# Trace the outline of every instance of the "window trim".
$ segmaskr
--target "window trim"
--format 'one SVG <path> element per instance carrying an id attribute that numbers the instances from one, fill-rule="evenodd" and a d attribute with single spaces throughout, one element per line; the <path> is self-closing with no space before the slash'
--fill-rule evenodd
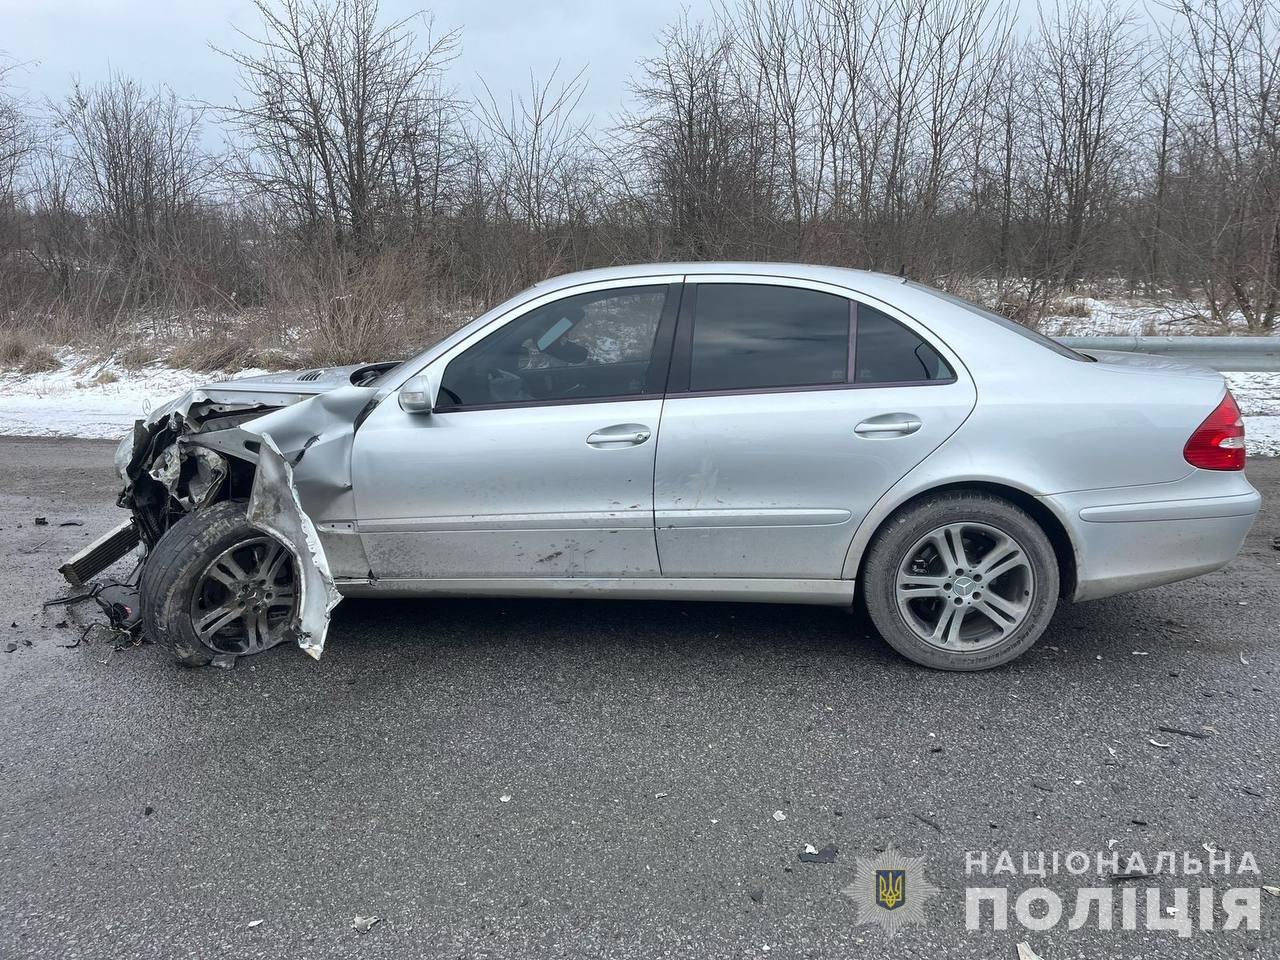
<path id="1" fill-rule="evenodd" d="M 897 309 L 874 298 L 865 304 L 905 327 L 933 349 L 952 372 L 950 378 L 866 383 L 854 382 L 858 313 L 863 295 L 851 289 L 824 283 L 780 276 L 747 274 L 743 275 L 691 275 L 686 278 L 676 328 L 667 384 L 666 398 L 739 396 L 792 393 L 951 385 L 959 381 L 957 358 L 928 332 L 913 322 L 905 322 Z M 719 284 L 780 286 L 831 294 L 847 300 L 850 306 L 846 377 L 845 381 L 819 384 L 696 390 L 690 389 L 693 330 L 698 288 L 704 284 Z"/>
<path id="2" fill-rule="evenodd" d="M 669 377 L 673 343 L 684 285 L 679 278 L 668 277 L 639 277 L 622 282 L 615 281 L 589 286 L 585 289 L 570 288 L 523 304 L 521 308 L 484 329 L 432 364 L 439 371 L 435 378 L 433 410 L 442 414 L 529 408 L 662 399 L 665 394 L 659 389 L 637 394 L 619 394 L 604 396 L 521 400 L 480 404 L 454 405 L 437 408 L 445 374 L 450 364 L 468 351 L 522 319 L 529 313 L 553 303 L 592 293 L 602 293 L 648 287 L 665 287 L 663 304 L 649 362 L 655 382 L 665 386 Z"/>

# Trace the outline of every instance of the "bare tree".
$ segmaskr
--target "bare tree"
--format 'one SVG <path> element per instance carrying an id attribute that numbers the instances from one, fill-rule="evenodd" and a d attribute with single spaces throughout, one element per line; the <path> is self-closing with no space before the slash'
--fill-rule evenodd
<path id="1" fill-rule="evenodd" d="M 55 174 L 57 196 L 66 185 L 73 191 L 81 212 L 93 222 L 110 270 L 124 286 L 120 296 L 126 302 L 146 302 L 159 295 L 164 265 L 184 243 L 184 233 L 204 196 L 212 168 L 199 148 L 201 112 L 183 106 L 170 90 L 147 91 L 128 77 L 117 75 L 105 83 L 88 87 L 77 84 L 64 101 L 49 104 L 66 162 Z"/>
<path id="2" fill-rule="evenodd" d="M 1162 228 L 1162 236 L 1176 243 L 1203 290 L 1213 317 L 1225 325 L 1237 311 L 1253 333 L 1275 330 L 1280 309 L 1280 9 L 1267 0 L 1180 0 L 1177 6 L 1184 31 L 1173 39 L 1181 68 L 1178 75 L 1190 103 L 1180 112 L 1177 169 L 1183 187 L 1170 196 L 1170 207 L 1181 220 L 1181 229 Z"/>
<path id="3" fill-rule="evenodd" d="M 253 0 L 261 20 L 261 36 L 244 35 L 246 49 L 222 51 L 239 69 L 243 94 L 224 114 L 242 144 L 242 173 L 290 223 L 311 228 L 324 227 L 335 249 L 363 254 L 377 248 L 396 172 L 432 166 L 434 149 L 446 141 L 442 134 L 452 100 L 440 84 L 443 69 L 455 53 L 457 34 L 432 35 L 430 20 L 411 16 L 380 25 L 378 0 Z M 411 25 L 424 23 L 422 43 Z"/>

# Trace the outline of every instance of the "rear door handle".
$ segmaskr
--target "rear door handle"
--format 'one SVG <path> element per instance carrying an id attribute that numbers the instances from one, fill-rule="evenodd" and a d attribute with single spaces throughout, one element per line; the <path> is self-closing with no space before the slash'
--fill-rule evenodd
<path id="1" fill-rule="evenodd" d="M 631 423 L 608 426 L 594 432 L 587 437 L 586 444 L 599 448 L 611 448 L 644 444 L 651 436 L 651 431 L 646 425 Z"/>
<path id="2" fill-rule="evenodd" d="M 883 438 L 905 436 L 915 433 L 922 427 L 922 421 L 914 415 L 905 413 L 891 413 L 870 418 L 857 424 L 854 429 L 855 434 L 869 438 Z"/>

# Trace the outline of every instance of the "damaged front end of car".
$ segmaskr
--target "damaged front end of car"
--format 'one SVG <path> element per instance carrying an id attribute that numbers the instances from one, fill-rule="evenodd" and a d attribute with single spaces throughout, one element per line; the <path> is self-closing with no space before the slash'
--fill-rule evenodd
<path id="1" fill-rule="evenodd" d="M 380 396 L 376 378 L 392 364 L 372 365 L 231 381 L 193 390 L 140 419 L 117 451 L 116 465 L 124 484 L 118 504 L 131 512 L 129 519 L 62 565 L 61 572 L 73 586 L 82 587 L 117 560 L 140 548 L 144 564 L 160 540 L 182 519 L 228 500 L 243 505 L 247 523 L 287 547 L 298 575 L 291 620 L 258 650 L 290 639 L 315 659 L 322 654 L 331 611 L 341 599 L 329 553 L 340 559 L 339 576 L 366 577 L 369 570 L 354 530 L 350 475 L 350 451 L 355 429 Z"/>

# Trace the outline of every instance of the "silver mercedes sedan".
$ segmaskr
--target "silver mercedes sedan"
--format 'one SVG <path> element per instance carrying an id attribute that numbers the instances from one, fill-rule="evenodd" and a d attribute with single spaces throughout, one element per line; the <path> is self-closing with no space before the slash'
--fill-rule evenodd
<path id="1" fill-rule="evenodd" d="M 573 274 L 534 285 L 407 361 L 239 379 L 198 388 L 139 421 L 117 456 L 130 520 L 64 565 L 67 578 L 82 583 L 141 542 L 146 555 L 140 585 L 144 628 L 190 665 L 249 654 L 288 640 L 319 657 L 332 607 L 344 596 L 517 596 L 723 600 L 850 605 L 859 594 L 884 640 L 919 665 L 975 671 L 1009 662 L 1037 642 L 1060 600 L 1088 600 L 1175 581 L 1217 569 L 1235 557 L 1261 503 L 1245 477 L 1242 418 L 1219 373 L 1147 356 L 1070 350 L 1003 317 L 921 284 L 875 273 L 793 264 L 699 263 L 620 267 Z"/>

